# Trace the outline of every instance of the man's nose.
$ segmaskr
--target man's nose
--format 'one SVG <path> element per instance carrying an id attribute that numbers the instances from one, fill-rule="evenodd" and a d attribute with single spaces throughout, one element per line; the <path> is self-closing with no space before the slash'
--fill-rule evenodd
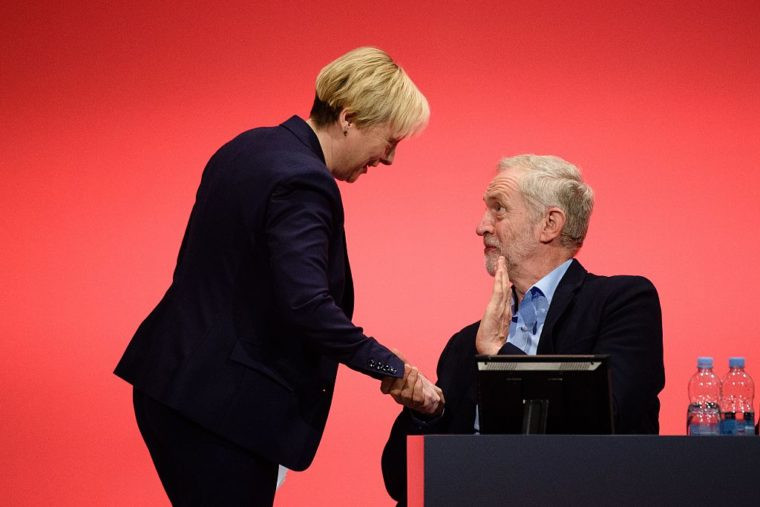
<path id="1" fill-rule="evenodd" d="M 484 236 L 485 234 L 493 232 L 493 228 L 488 211 L 487 209 L 481 218 L 481 219 L 476 228 L 476 234 L 480 236 Z"/>

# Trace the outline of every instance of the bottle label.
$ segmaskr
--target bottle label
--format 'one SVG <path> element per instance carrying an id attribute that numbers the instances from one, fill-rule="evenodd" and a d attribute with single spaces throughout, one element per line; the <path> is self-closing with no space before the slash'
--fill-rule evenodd
<path id="1" fill-rule="evenodd" d="M 751 436 L 755 435 L 754 418 L 754 412 L 744 412 L 743 416 L 744 428 L 744 435 Z"/>
<path id="2" fill-rule="evenodd" d="M 720 435 L 721 413 L 718 404 L 713 402 L 709 402 L 704 404 L 694 403 L 690 404 L 687 411 L 687 434 L 695 436 Z"/>
<path id="3" fill-rule="evenodd" d="M 724 412 L 721 419 L 720 426 L 720 435 L 733 435 L 737 434 L 737 427 L 736 414 L 733 412 Z"/>
<path id="4" fill-rule="evenodd" d="M 719 435 L 719 428 L 718 424 L 693 423 L 688 425 L 687 432 L 688 436 L 704 436 Z"/>
<path id="5" fill-rule="evenodd" d="M 706 436 L 719 435 L 719 429 L 717 424 L 691 424 L 688 428 L 688 436 Z"/>

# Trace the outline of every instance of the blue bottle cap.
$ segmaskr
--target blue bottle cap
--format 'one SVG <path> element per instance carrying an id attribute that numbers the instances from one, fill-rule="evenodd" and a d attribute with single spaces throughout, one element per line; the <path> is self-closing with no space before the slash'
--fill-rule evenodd
<path id="1" fill-rule="evenodd" d="M 745 358 L 743 357 L 730 357 L 729 360 L 729 367 L 732 368 L 744 368 L 745 366 Z"/>
<path id="2" fill-rule="evenodd" d="M 698 359 L 697 364 L 698 368 L 712 368 L 713 366 L 713 359 L 712 357 L 700 356 Z"/>

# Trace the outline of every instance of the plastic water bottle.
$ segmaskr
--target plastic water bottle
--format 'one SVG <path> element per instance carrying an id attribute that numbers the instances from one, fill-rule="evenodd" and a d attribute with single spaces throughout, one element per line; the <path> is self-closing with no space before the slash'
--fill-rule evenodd
<path id="1" fill-rule="evenodd" d="M 719 402 L 721 391 L 719 378 L 713 371 L 713 357 L 699 357 L 697 363 L 697 371 L 691 378 L 688 385 L 690 403 L 687 414 L 687 434 L 697 436 L 719 434 L 720 414 Z"/>
<path id="2" fill-rule="evenodd" d="M 745 362 L 744 357 L 730 357 L 729 362 L 729 370 L 722 382 L 722 395 L 720 404 L 722 412 L 720 427 L 720 433 L 724 435 L 754 435 L 754 412 L 753 408 L 754 386 L 752 379 L 744 370 Z"/>

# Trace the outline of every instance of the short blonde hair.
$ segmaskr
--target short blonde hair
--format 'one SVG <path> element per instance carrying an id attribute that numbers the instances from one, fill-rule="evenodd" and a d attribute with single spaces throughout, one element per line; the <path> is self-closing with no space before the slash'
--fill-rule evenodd
<path id="1" fill-rule="evenodd" d="M 587 233 L 591 213 L 593 209 L 594 197 L 592 189 L 583 181 L 579 168 L 557 156 L 548 155 L 544 156 L 525 154 L 502 159 L 499 164 L 499 169 L 520 168 L 527 170 L 517 179 L 520 192 L 532 212 L 534 219 L 540 218 L 547 208 L 553 206 L 562 209 L 567 218 L 560 237 L 561 244 L 567 248 L 576 249 L 581 247 Z"/>
<path id="2" fill-rule="evenodd" d="M 389 55 L 380 49 L 369 47 L 361 47 L 348 52 L 330 63 L 321 70 L 316 81 L 316 94 L 310 117 L 319 128 L 337 121 L 340 111 L 345 109 L 353 115 L 352 120 L 359 128 L 387 123 L 398 138 L 419 133 L 427 124 L 430 112 L 428 102 L 403 69 L 392 60 Z"/>

